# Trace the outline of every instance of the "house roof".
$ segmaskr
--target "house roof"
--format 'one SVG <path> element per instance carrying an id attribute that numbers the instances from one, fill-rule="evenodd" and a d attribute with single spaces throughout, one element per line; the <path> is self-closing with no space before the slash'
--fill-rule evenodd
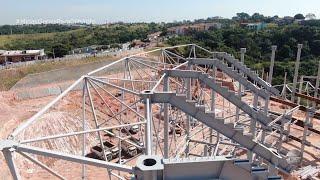
<path id="1" fill-rule="evenodd" d="M 3 53 L 0 52 L 1 55 L 4 56 L 15 56 L 30 55 L 35 55 L 39 54 L 40 55 L 44 55 L 44 50 L 24 50 L 26 51 L 18 50 L 14 50 L 10 51 L 3 51 Z"/>

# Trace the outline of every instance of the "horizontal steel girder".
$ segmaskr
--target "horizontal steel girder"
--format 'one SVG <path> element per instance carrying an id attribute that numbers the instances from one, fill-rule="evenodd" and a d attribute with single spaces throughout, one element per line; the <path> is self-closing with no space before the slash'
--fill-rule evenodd
<path id="1" fill-rule="evenodd" d="M 270 118 L 263 113 L 255 110 L 247 104 L 240 99 L 234 92 L 229 91 L 229 89 L 225 87 L 222 87 L 221 83 L 214 82 L 208 75 L 198 71 L 186 70 L 165 70 L 166 74 L 171 77 L 190 78 L 198 79 L 204 83 L 208 86 L 213 90 L 219 94 L 246 113 L 255 120 L 261 123 L 263 126 L 268 127 L 269 123 L 272 122 L 271 118 Z"/>
<path id="2" fill-rule="evenodd" d="M 77 155 L 72 155 L 60 152 L 52 151 L 53 150 L 48 150 L 36 147 L 29 146 L 21 144 L 17 142 L 10 140 L 3 140 L 5 141 L 0 141 L 0 149 L 4 152 L 11 148 L 15 149 L 15 151 L 19 152 L 23 152 L 38 155 L 60 159 L 72 162 L 80 163 L 109 169 L 117 170 L 130 173 L 133 172 L 132 167 L 115 163 L 108 162 L 94 159 L 81 156 Z"/>
<path id="3" fill-rule="evenodd" d="M 257 83 L 258 85 L 264 88 L 269 92 L 273 94 L 273 95 L 280 96 L 280 94 L 279 90 L 278 90 L 270 85 L 270 84 L 263 80 L 261 78 L 251 71 L 250 67 L 249 69 L 245 64 L 243 64 L 239 61 L 229 54 L 225 53 L 220 53 L 222 54 L 217 54 L 218 57 L 222 59 L 224 59 L 229 63 L 234 65 L 234 67 L 238 69 L 242 72 L 247 76 Z"/>
<path id="4" fill-rule="evenodd" d="M 225 64 L 220 61 L 221 60 L 216 59 L 212 59 L 194 58 L 196 59 L 191 59 L 188 61 L 192 64 L 199 65 L 212 65 L 219 69 L 225 73 L 229 76 L 237 81 L 251 91 L 261 97 L 265 99 L 266 99 L 270 96 L 269 95 L 264 89 L 260 89 L 256 86 L 250 82 L 240 74 L 239 74 L 237 70 L 235 70 L 231 67 L 229 67 Z"/>

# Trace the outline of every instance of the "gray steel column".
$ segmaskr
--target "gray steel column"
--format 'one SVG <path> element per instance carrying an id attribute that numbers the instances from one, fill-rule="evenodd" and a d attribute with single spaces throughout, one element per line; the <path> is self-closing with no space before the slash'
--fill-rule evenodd
<path id="1" fill-rule="evenodd" d="M 271 62 L 269 72 L 269 76 L 268 81 L 271 85 L 272 84 L 273 72 L 275 57 L 275 53 L 277 48 L 278 47 L 274 45 L 273 47 L 272 45 L 272 49 Z"/>
<path id="2" fill-rule="evenodd" d="M 211 91 L 211 110 L 213 113 L 214 119 L 213 119 L 215 122 L 215 108 L 216 110 L 215 105 L 215 92 L 212 88 Z M 210 132 L 208 133 L 210 133 L 209 142 L 211 144 L 213 143 L 213 130 L 214 129 L 210 128 Z M 215 83 L 216 75 L 216 67 L 213 67 L 213 80 Z M 209 155 L 211 156 L 213 152 L 213 150 L 212 146 L 210 146 L 209 149 Z M 217 131 L 217 138 L 219 135 L 219 134 Z M 217 139 L 217 140 L 218 141 L 220 139 Z M 218 143 L 215 144 L 218 145 Z"/>
<path id="3" fill-rule="evenodd" d="M 252 134 L 253 138 L 257 135 L 255 134 L 256 132 L 256 122 L 252 117 L 251 119 L 250 131 Z M 258 104 L 258 96 L 255 94 L 254 93 L 253 106 L 255 108 L 257 108 Z"/>
<path id="4" fill-rule="evenodd" d="M 246 48 L 241 48 L 240 53 L 241 51 L 241 63 L 244 64 L 244 60 L 246 51 Z M 238 95 L 241 100 L 242 94 L 243 90 L 244 91 L 242 86 L 239 81 L 238 94 Z M 238 106 L 236 108 L 236 117 L 235 121 L 236 123 L 238 122 L 240 117 L 239 118 L 240 110 Z M 243 73 L 241 73 L 241 76 L 243 76 Z"/>
<path id="5" fill-rule="evenodd" d="M 281 119 L 280 124 L 280 133 L 279 142 L 277 148 L 277 152 L 280 153 L 283 142 L 283 138 L 284 126 L 284 120 Z"/>
<path id="6" fill-rule="evenodd" d="M 152 120 L 151 105 L 150 100 L 151 99 L 147 98 L 145 100 L 145 116 L 147 123 L 146 121 L 145 134 L 145 142 L 146 150 L 145 154 L 148 155 L 152 155 L 152 124 Z"/>
<path id="7" fill-rule="evenodd" d="M 190 147 L 189 143 L 190 137 L 190 123 L 192 118 L 189 114 L 188 117 L 186 120 L 186 144 L 187 142 L 185 152 L 187 158 L 189 155 L 189 151 Z M 187 99 L 192 100 L 192 92 L 191 94 L 192 88 L 191 88 L 192 86 L 192 78 L 187 78 Z M 191 63 L 188 63 L 188 68 L 186 69 L 191 70 L 192 68 L 192 67 Z"/>
<path id="8" fill-rule="evenodd" d="M 287 76 L 287 72 L 285 72 L 284 80 L 283 87 L 281 94 L 284 99 L 286 99 L 286 82 Z"/>
<path id="9" fill-rule="evenodd" d="M 303 161 L 303 156 L 305 147 L 306 139 L 308 133 L 308 129 L 310 125 L 310 115 L 311 113 L 309 109 L 306 112 L 306 119 L 304 123 L 304 128 L 302 140 L 301 145 L 301 165 Z"/>
<path id="10" fill-rule="evenodd" d="M 164 157 L 165 159 L 169 157 L 169 105 L 168 103 L 164 103 Z M 169 80 L 167 74 L 164 78 L 164 91 L 167 92 L 169 91 Z"/>
<path id="11" fill-rule="evenodd" d="M 314 97 L 317 98 L 318 98 L 318 92 L 320 77 L 320 62 L 319 60 L 318 70 L 316 82 L 315 91 Z M 314 106 L 316 105 L 315 103 Z"/>
<path id="12" fill-rule="evenodd" d="M 315 89 L 314 98 L 318 98 L 318 93 L 319 85 L 320 81 L 319 83 L 320 79 L 320 62 L 319 60 L 318 71 L 316 81 Z M 313 101 L 313 106 L 311 107 L 316 108 L 317 104 L 314 102 Z M 312 116 L 311 121 L 311 126 L 313 123 L 313 119 L 314 119 Z"/>
<path id="13" fill-rule="evenodd" d="M 14 180 L 18 180 L 22 179 L 20 177 L 19 171 L 18 173 L 17 167 L 14 161 L 13 157 L 14 149 L 12 148 L 8 149 L 3 149 L 2 151 L 8 166 L 12 176 Z"/>
<path id="14" fill-rule="evenodd" d="M 298 75 L 300 65 L 301 51 L 303 46 L 302 44 L 298 44 L 298 48 L 297 57 L 295 65 L 295 69 L 293 83 L 293 87 L 292 92 L 291 101 L 294 102 L 295 98 L 296 87 Z"/>
<path id="15" fill-rule="evenodd" d="M 303 84 L 304 78 L 303 74 L 300 78 L 299 87 L 299 93 L 302 93 Z M 299 96 L 298 99 L 297 104 L 300 104 L 301 99 Z"/>
<path id="16" fill-rule="evenodd" d="M 251 118 L 250 125 L 250 132 L 252 136 L 252 139 L 255 139 L 256 135 L 256 122 L 255 120 Z M 253 106 L 255 108 L 257 108 L 258 102 L 258 96 L 255 94 L 254 93 Z M 253 160 L 253 153 L 250 151 L 248 151 L 247 154 L 247 156 L 251 163 Z"/>
<path id="17" fill-rule="evenodd" d="M 86 86 L 87 84 L 85 79 L 83 82 L 83 92 L 82 96 L 83 94 L 82 101 L 82 121 L 83 131 L 85 131 L 86 130 L 85 125 L 85 114 L 86 110 L 85 106 L 86 96 Z M 82 139 L 82 156 L 86 157 L 85 156 L 86 140 L 85 140 L 86 138 L 86 134 L 83 134 Z M 86 179 L 86 165 L 84 164 L 82 164 L 82 178 L 83 180 Z"/>

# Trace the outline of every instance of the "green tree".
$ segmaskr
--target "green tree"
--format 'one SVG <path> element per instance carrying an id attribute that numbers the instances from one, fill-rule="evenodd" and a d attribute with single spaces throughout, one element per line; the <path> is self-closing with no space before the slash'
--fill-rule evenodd
<path id="1" fill-rule="evenodd" d="M 265 21 L 263 20 L 265 19 L 264 15 L 258 13 L 254 13 L 251 17 L 251 19 L 255 22 Z"/>
<path id="2" fill-rule="evenodd" d="M 304 15 L 299 13 L 300 14 L 296 14 L 294 17 L 294 19 L 300 20 L 305 19 Z"/>
<path id="3" fill-rule="evenodd" d="M 53 52 L 55 57 L 62 57 L 68 54 L 68 53 L 70 49 L 70 47 L 68 45 L 64 44 L 57 44 L 53 46 L 52 49 L 53 49 L 52 52 Z"/>
<path id="4" fill-rule="evenodd" d="M 242 12 L 241 13 L 237 13 L 236 15 L 237 16 L 232 19 L 237 20 L 244 22 L 242 21 L 246 21 L 250 19 L 250 15 L 246 13 Z"/>

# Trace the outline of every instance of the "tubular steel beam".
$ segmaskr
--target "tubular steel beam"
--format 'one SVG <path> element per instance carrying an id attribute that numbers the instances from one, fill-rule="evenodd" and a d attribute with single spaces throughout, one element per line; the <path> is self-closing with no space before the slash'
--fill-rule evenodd
<path id="1" fill-rule="evenodd" d="M 301 93 L 297 93 L 296 91 L 295 95 L 298 97 L 299 97 L 315 102 L 316 104 L 320 104 L 320 99 L 318 98 L 307 95 Z"/>
<path id="2" fill-rule="evenodd" d="M 70 91 L 76 86 L 83 80 L 85 76 L 83 76 L 80 78 L 69 87 L 62 93 L 38 112 L 28 120 L 17 128 L 14 131 L 14 132 L 9 136 L 13 138 L 26 128 L 28 127 L 34 122 L 43 114 L 54 105 L 61 99 Z"/>
<path id="3" fill-rule="evenodd" d="M 20 154 L 32 162 L 36 164 L 47 171 L 51 174 L 55 176 L 60 179 L 64 180 L 67 178 L 65 178 L 56 172 L 54 171 L 44 164 L 36 159 L 35 159 L 28 155 L 22 152 L 19 152 L 19 154 Z"/>
<path id="4" fill-rule="evenodd" d="M 168 103 L 164 103 L 164 158 L 169 158 L 169 105 Z M 164 79 L 164 91 L 169 91 L 169 81 L 168 76 L 165 76 Z"/>
<path id="5" fill-rule="evenodd" d="M 14 180 L 19 180 L 21 179 L 16 165 L 13 158 L 14 149 L 10 148 L 6 149 L 3 149 L 2 151 L 4 155 L 6 161 L 12 176 Z"/>
<path id="6" fill-rule="evenodd" d="M 145 128 L 145 136 L 146 144 L 145 142 L 146 148 L 146 155 L 152 155 L 152 123 L 152 106 L 149 98 L 146 98 L 145 101 L 145 119 L 147 120 Z"/>
<path id="7" fill-rule="evenodd" d="M 140 122 L 128 124 L 125 124 L 113 126 L 107 127 L 105 128 L 91 129 L 83 131 L 74 132 L 63 134 L 54 135 L 50 136 L 42 137 L 33 139 L 25 140 L 21 141 L 22 144 L 35 142 L 47 140 L 61 138 L 78 135 L 81 135 L 90 133 L 97 132 L 114 129 L 119 128 L 120 128 L 137 125 L 145 124 L 146 122 L 147 121 L 144 121 Z"/>
<path id="8" fill-rule="evenodd" d="M 132 167 L 126 166 L 127 165 L 122 165 L 115 163 L 98 160 L 81 156 L 75 155 L 70 155 L 65 153 L 48 150 L 35 147 L 28 146 L 19 144 L 15 147 L 17 152 L 24 152 L 54 158 L 56 158 L 72 162 L 85 164 L 109 169 L 117 170 L 125 172 L 132 173 Z"/>
<path id="9" fill-rule="evenodd" d="M 307 107 L 299 105 L 290 101 L 288 101 L 274 97 L 270 97 L 270 100 L 283 104 L 288 106 L 293 107 L 299 106 L 299 110 L 306 112 L 308 109 Z M 315 113 L 313 117 L 318 119 L 319 121 L 320 119 L 320 113 L 316 112 Z"/>

